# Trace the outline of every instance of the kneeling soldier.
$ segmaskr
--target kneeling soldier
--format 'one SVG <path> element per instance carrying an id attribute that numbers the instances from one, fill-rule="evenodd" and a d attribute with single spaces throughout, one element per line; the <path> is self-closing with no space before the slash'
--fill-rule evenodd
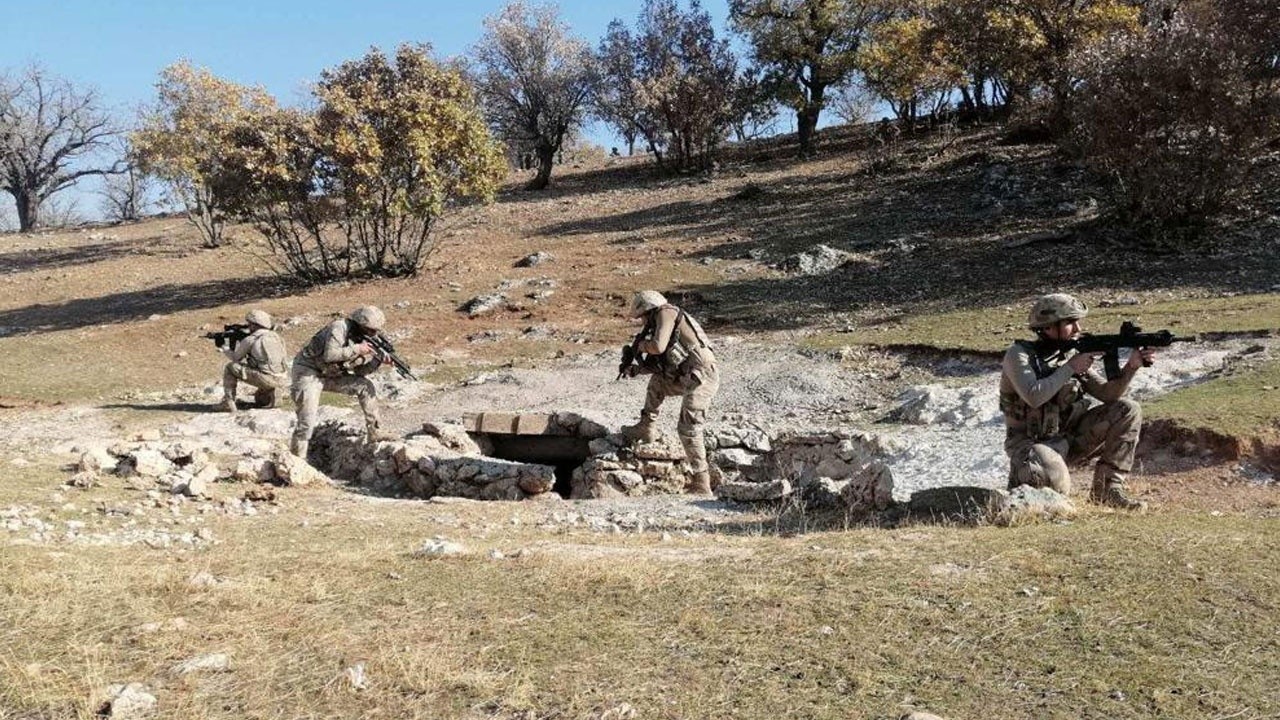
<path id="1" fill-rule="evenodd" d="M 659 292 L 648 290 L 634 294 L 629 313 L 632 318 L 645 318 L 646 327 L 635 347 L 636 351 L 649 357 L 651 362 L 629 366 L 628 375 L 652 372 L 639 422 L 622 428 L 622 433 L 632 440 L 654 440 L 657 436 L 655 422 L 661 405 L 667 397 L 682 396 L 682 403 L 677 429 L 692 474 L 687 493 L 704 495 L 711 494 L 709 469 L 704 442 L 705 414 L 720 384 L 716 358 L 700 325 L 682 309 L 668 303 Z"/>
<path id="2" fill-rule="evenodd" d="M 313 336 L 293 360 L 291 396 L 296 406 L 297 419 L 290 445 L 290 452 L 306 459 L 309 443 L 317 418 L 322 390 L 355 396 L 358 400 L 367 426 L 367 439 L 370 443 L 393 439 L 392 435 L 379 429 L 380 419 L 374 384 L 366 377 L 381 367 L 383 359 L 365 339 L 376 335 L 385 325 L 385 315 L 375 306 L 366 306 L 353 311 L 348 318 L 335 320 Z"/>
<path id="3" fill-rule="evenodd" d="M 1146 504 L 1130 498 L 1124 491 L 1125 476 L 1132 468 L 1141 425 L 1140 404 L 1122 397 L 1139 368 L 1154 361 L 1155 351 L 1144 347 L 1131 354 L 1119 377 L 1108 381 L 1091 368 L 1096 356 L 1062 348 L 1063 344 L 1075 338 L 1081 331 L 1080 320 L 1087 316 L 1087 308 L 1077 299 L 1067 294 L 1052 294 L 1038 298 L 1032 306 L 1028 325 L 1038 335 L 1035 341 L 1017 341 L 1005 353 L 1000 388 L 1000 403 L 1007 429 L 1005 449 L 1010 459 L 1009 488 L 1024 484 L 1036 487 L 1050 487 L 1066 496 L 1071 480 L 1068 467 L 1098 456 L 1090 496 L 1093 502 L 1129 510 L 1142 510 Z M 1094 405 L 1085 394 L 1102 402 Z"/>
<path id="4" fill-rule="evenodd" d="M 255 405 L 260 408 L 275 407 L 277 390 L 286 384 L 286 350 L 283 340 L 273 329 L 273 321 L 270 315 L 263 310 L 255 309 L 246 314 L 246 321 L 249 326 L 249 334 L 238 342 L 234 347 L 222 351 L 230 361 L 224 368 L 223 377 L 224 394 L 219 408 L 232 413 L 237 412 L 236 395 L 239 382 L 243 382 L 256 388 Z"/>

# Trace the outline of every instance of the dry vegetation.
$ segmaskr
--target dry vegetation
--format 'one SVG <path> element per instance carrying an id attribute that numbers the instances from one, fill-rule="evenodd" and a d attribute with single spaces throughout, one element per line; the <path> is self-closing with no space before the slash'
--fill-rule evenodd
<path id="1" fill-rule="evenodd" d="M 1090 511 L 1072 523 L 1009 528 L 916 526 L 793 534 L 757 517 L 691 537 L 538 529 L 552 509 L 539 504 L 458 506 L 370 499 L 334 488 L 282 491 L 276 516 L 203 518 L 218 542 L 195 551 L 11 543 L 0 548 L 0 718 L 91 717 L 103 686 L 140 679 L 159 697 L 161 716 L 180 718 L 355 717 L 492 718 L 895 717 L 915 707 L 953 718 L 1265 718 L 1280 714 L 1280 619 L 1275 487 L 1251 485 L 1231 468 L 1190 466 L 1139 489 L 1159 496 L 1163 509 L 1138 518 Z M 94 230 L 0 237 L 0 354 L 6 366 L 2 418 L 17 423 L 49 402 L 107 405 L 122 429 L 156 424 L 184 410 L 162 401 L 177 388 L 211 384 L 220 364 L 198 332 L 260 306 L 291 321 L 284 337 L 295 348 L 330 314 L 371 302 L 385 307 L 405 356 L 436 383 L 506 362 L 545 364 L 557 355 L 614 347 L 629 333 L 619 310 L 628 291 L 653 286 L 672 290 L 717 332 L 777 343 L 915 345 L 991 352 L 1017 334 L 1026 299 L 1049 288 L 1073 289 L 1092 303 L 1138 301 L 1097 311 L 1096 331 L 1136 314 L 1148 328 L 1200 333 L 1276 330 L 1277 207 L 1237 221 L 1195 256 L 1174 256 L 1109 245 L 1105 227 L 1062 204 L 1083 204 L 1089 185 L 1044 147 L 999 147 L 990 131 L 930 137 L 872 157 L 857 132 L 831 133 L 824 158 L 797 164 L 768 144 L 731 159 L 713 179 L 655 178 L 637 159 L 566 172 L 547 193 L 505 192 L 496 205 L 450 215 L 430 268 L 417 278 L 330 285 L 302 292 L 262 273 L 251 232 L 234 228 L 229 246 L 208 251 L 178 218 Z M 0 505 L 37 505 L 43 517 L 104 522 L 94 506 L 126 497 L 119 487 L 57 492 L 64 475 L 50 460 L 19 467 L 4 462 Z M 1171 416 L 1211 426 L 1253 417 L 1234 432 L 1260 432 L 1276 422 L 1275 395 L 1227 378 L 1168 401 Z M 818 242 L 855 253 L 855 262 L 817 277 L 784 275 L 766 264 Z M 536 303 L 523 285 L 507 291 L 513 307 L 470 320 L 454 309 L 506 280 L 553 279 L 555 294 Z M 170 669 L 188 657 L 227 652 L 230 672 L 179 676 Z M 412 551 L 436 534 L 465 543 L 463 556 L 425 559 Z M 555 261 L 525 270 L 511 264 L 536 249 L 554 253 Z M 343 671 L 363 662 L 369 687 L 355 691 Z M 176 619 L 186 626 L 144 633 L 139 626 Z M 1276 387 L 1274 366 L 1262 366 L 1257 387 Z M 531 325 L 551 330 L 536 343 L 518 338 Z M 495 342 L 467 342 L 481 331 L 507 331 Z M 222 581 L 206 588 L 188 585 L 202 571 Z M 1051 230 L 1055 239 L 1021 242 Z"/>

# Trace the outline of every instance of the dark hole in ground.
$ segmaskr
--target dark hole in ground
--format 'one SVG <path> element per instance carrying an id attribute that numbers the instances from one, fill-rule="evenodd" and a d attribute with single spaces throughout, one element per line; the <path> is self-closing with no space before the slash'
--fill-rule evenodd
<path id="1" fill-rule="evenodd" d="M 486 434 L 494 449 L 491 456 L 506 460 L 554 466 L 556 479 L 552 492 L 566 498 L 570 496 L 573 471 L 584 463 L 590 455 L 589 442 L 586 438 L 563 436 Z"/>

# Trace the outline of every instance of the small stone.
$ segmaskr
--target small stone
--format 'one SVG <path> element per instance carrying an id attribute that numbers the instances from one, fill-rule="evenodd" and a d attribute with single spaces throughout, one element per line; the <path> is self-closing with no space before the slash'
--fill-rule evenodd
<path id="1" fill-rule="evenodd" d="M 441 556 L 462 554 L 465 550 L 462 545 L 444 540 L 436 539 L 426 541 L 416 554 L 420 556 Z"/>
<path id="2" fill-rule="evenodd" d="M 503 560 L 506 556 L 500 550 L 496 549 L 492 549 L 488 554 L 489 559 L 494 560 Z"/>
<path id="3" fill-rule="evenodd" d="M 110 686 L 106 691 L 107 698 L 97 711 L 99 716 L 129 720 L 135 718 L 142 718 L 150 715 L 156 707 L 157 699 L 147 691 L 146 686 L 140 683 L 130 683 L 126 685 L 120 684 Z"/>
<path id="4" fill-rule="evenodd" d="M 214 587 L 223 582 L 207 571 L 199 571 L 189 578 L 187 582 L 187 586 L 195 588 Z"/>
<path id="5" fill-rule="evenodd" d="M 230 670 L 230 661 L 228 655 L 221 653 L 214 653 L 190 658 L 175 666 L 170 670 L 177 675 L 184 675 L 196 672 L 224 672 Z"/>
<path id="6" fill-rule="evenodd" d="M 901 720 L 944 720 L 939 716 L 925 712 L 913 712 L 902 716 Z"/>
<path id="7" fill-rule="evenodd" d="M 361 662 L 348 667 L 344 671 L 344 676 L 352 690 L 361 691 L 368 689 L 365 671 L 365 664 Z"/>
<path id="8" fill-rule="evenodd" d="M 538 251 L 520 259 L 515 263 L 514 267 L 523 268 L 533 267 L 542 263 L 554 260 L 554 256 L 550 253 L 543 251 Z"/>

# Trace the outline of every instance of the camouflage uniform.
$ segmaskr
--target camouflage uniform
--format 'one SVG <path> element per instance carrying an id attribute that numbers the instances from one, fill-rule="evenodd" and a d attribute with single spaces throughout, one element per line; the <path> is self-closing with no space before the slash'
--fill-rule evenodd
<path id="1" fill-rule="evenodd" d="M 331 323 L 311 338 L 294 359 L 292 371 L 291 396 L 297 410 L 297 421 L 292 437 L 290 448 L 294 454 L 305 458 L 309 441 L 317 420 L 321 392 L 326 391 L 355 396 L 358 400 L 371 437 L 375 435 L 380 422 L 375 386 L 366 376 L 377 370 L 382 363 L 377 355 L 361 356 L 356 323 L 349 319 L 340 319 Z"/>
<path id="2" fill-rule="evenodd" d="M 1067 362 L 1078 353 L 1073 350 L 1057 353 L 1045 352 L 1036 341 L 1017 341 L 1004 354 L 1000 387 L 1000 405 L 1006 424 L 1005 450 L 1010 459 L 1009 488 L 1024 484 L 1036 487 L 1049 487 L 1065 495 L 1071 491 L 1070 467 L 1098 457 L 1091 490 L 1092 500 L 1129 509 L 1139 509 L 1144 505 L 1127 497 L 1123 491 L 1126 476 L 1132 469 L 1142 420 L 1140 404 L 1122 397 L 1137 369 L 1127 365 L 1119 377 L 1109 381 L 1092 369 L 1077 376 Z M 1051 295 L 1040 298 L 1032 311 L 1031 328 L 1042 328 L 1057 321 L 1083 318 L 1088 311 L 1082 304 L 1067 295 Z M 1089 398 L 1101 401 L 1097 406 Z"/>
<path id="3" fill-rule="evenodd" d="M 239 382 L 244 382 L 256 388 L 255 403 L 258 407 L 274 407 L 276 402 L 276 390 L 284 386 L 287 378 L 286 351 L 284 343 L 280 336 L 271 329 L 274 324 L 270 315 L 263 310 L 255 309 L 246 314 L 246 320 L 251 330 L 250 334 L 240 340 L 234 348 L 222 350 L 230 361 L 224 368 L 222 409 L 232 412 L 236 411 L 235 400 Z"/>
<path id="4" fill-rule="evenodd" d="M 655 422 L 660 408 L 667 397 L 681 396 L 682 400 L 677 429 L 693 479 L 689 487 L 690 492 L 704 494 L 711 492 L 704 436 L 706 412 L 720 384 L 717 360 L 701 326 L 681 309 L 662 300 L 662 304 L 644 310 L 641 314 L 649 313 L 655 328 L 652 337 L 640 344 L 639 351 L 657 360 L 642 367 L 641 371 L 651 373 L 639 424 L 622 428 L 624 433 L 634 439 L 653 440 L 656 436 Z M 653 292 L 654 305 L 662 297 Z"/>

